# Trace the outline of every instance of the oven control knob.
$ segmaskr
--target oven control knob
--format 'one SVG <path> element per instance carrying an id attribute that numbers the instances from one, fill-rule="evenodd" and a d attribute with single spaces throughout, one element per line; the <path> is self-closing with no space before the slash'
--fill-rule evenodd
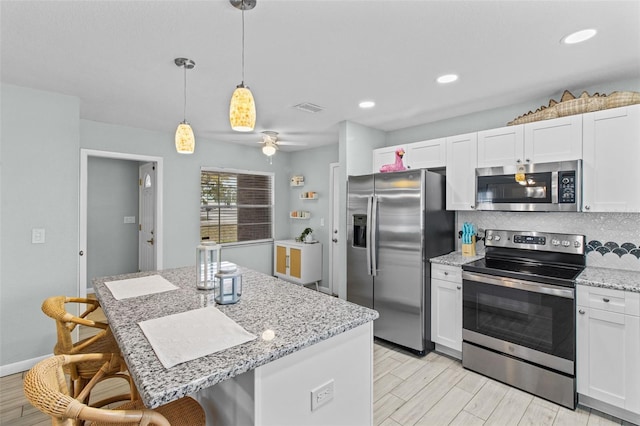
<path id="1" fill-rule="evenodd" d="M 494 238 L 495 241 L 500 241 L 501 237 L 498 235 L 497 234 Z"/>
<path id="2" fill-rule="evenodd" d="M 579 248 L 581 245 L 582 244 L 578 241 L 575 241 L 573 245 L 574 245 L 575 248 Z"/>
<path id="3" fill-rule="evenodd" d="M 566 240 L 562 241 L 562 246 L 567 247 L 571 246 L 570 245 L 570 242 Z"/>
<path id="4" fill-rule="evenodd" d="M 556 239 L 552 239 L 551 244 L 554 246 L 558 246 L 560 243 L 560 241 Z"/>
<path id="5" fill-rule="evenodd" d="M 490 241 L 493 240 L 493 235 L 488 235 L 487 234 L 486 239 Z"/>

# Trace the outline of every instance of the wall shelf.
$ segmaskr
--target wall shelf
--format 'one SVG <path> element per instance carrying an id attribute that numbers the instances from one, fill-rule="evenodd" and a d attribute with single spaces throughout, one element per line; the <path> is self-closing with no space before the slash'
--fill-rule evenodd
<path id="1" fill-rule="evenodd" d="M 289 217 L 292 219 L 310 219 L 311 217 L 311 213 L 307 211 L 291 211 Z"/>
<path id="2" fill-rule="evenodd" d="M 300 194 L 300 199 L 305 200 L 313 200 L 318 199 L 318 194 L 315 192 L 310 191 L 308 192 L 304 192 Z"/>
<path id="3" fill-rule="evenodd" d="M 292 176 L 290 180 L 290 186 L 293 187 L 297 187 L 304 186 L 304 176 L 302 175 L 294 175 L 296 176 Z"/>

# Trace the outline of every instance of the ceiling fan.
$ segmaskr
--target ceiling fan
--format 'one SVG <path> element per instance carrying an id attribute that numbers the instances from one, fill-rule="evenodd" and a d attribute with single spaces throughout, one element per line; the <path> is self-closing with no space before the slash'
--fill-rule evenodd
<path id="1" fill-rule="evenodd" d="M 272 131 L 262 131 L 262 140 L 257 143 L 263 144 L 262 151 L 266 156 L 270 157 L 274 155 L 279 148 L 280 145 L 306 145 L 306 143 L 288 142 L 278 140 L 278 132 Z"/>

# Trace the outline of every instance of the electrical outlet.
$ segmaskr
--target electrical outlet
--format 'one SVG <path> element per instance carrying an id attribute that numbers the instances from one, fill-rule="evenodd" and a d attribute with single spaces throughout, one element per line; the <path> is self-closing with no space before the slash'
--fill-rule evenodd
<path id="1" fill-rule="evenodd" d="M 326 404 L 332 400 L 334 395 L 334 380 L 332 379 L 324 384 L 312 390 L 311 391 L 311 411 L 314 411 L 320 407 Z"/>

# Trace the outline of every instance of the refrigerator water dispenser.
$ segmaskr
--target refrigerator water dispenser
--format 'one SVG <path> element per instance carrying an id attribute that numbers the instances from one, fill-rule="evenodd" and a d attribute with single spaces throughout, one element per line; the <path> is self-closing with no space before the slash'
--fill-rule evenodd
<path id="1" fill-rule="evenodd" d="M 367 223 L 367 215 L 359 214 L 354 214 L 353 217 L 353 247 L 359 247 L 366 248 L 367 243 L 366 239 Z"/>

